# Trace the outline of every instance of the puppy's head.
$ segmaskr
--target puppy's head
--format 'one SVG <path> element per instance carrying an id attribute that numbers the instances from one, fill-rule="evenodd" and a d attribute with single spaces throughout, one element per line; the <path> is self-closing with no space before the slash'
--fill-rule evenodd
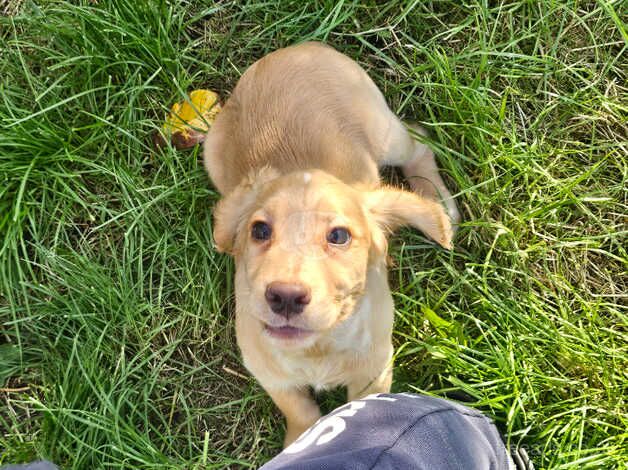
<path id="1" fill-rule="evenodd" d="M 446 248 L 450 248 L 452 233 L 449 218 L 440 205 L 409 192 L 392 188 L 369 189 L 353 187 L 322 171 L 303 171 L 280 176 L 272 169 L 264 169 L 246 180 L 218 203 L 215 212 L 214 240 L 219 250 L 233 254 L 236 262 L 236 297 L 239 311 L 250 316 L 249 321 L 259 322 L 267 336 L 279 347 L 308 347 L 351 315 L 364 292 L 368 268 L 375 263 L 383 263 L 386 257 L 386 235 L 400 225 L 411 225 L 421 230 Z"/>

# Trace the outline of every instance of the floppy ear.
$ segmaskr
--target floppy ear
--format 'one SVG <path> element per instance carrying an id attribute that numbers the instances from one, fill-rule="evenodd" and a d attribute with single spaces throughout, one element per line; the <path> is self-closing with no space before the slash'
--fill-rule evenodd
<path id="1" fill-rule="evenodd" d="M 414 193 L 390 187 L 384 187 L 365 193 L 365 206 L 369 215 L 384 233 L 374 234 L 373 242 L 381 252 L 386 252 L 385 233 L 393 231 L 400 226 L 409 225 L 419 229 L 446 249 L 451 249 L 453 232 L 449 216 L 438 202 L 421 197 Z"/>
<path id="2" fill-rule="evenodd" d="M 250 174 L 235 188 L 218 202 L 214 210 L 214 223 L 213 236 L 216 247 L 219 252 L 225 252 L 234 255 L 236 254 L 236 235 L 241 231 L 242 226 L 255 203 L 257 199 L 262 186 L 267 182 L 277 177 L 279 172 L 269 167 L 265 167 L 255 173 Z"/>

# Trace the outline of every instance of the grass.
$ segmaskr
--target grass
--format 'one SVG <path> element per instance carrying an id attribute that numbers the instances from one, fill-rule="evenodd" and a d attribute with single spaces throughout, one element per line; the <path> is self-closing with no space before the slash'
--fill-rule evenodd
<path id="1" fill-rule="evenodd" d="M 149 136 L 162 122 L 168 107 L 188 90 L 207 86 L 226 97 L 247 65 L 271 50 L 309 38 L 328 42 L 364 65 L 398 115 L 428 127 L 444 174 L 457 195 L 464 219 L 453 253 L 438 249 L 410 229 L 399 233 L 391 244 L 391 279 L 397 308 L 394 341 L 398 346 L 393 391 L 416 391 L 462 399 L 493 417 L 510 445 L 525 447 L 538 468 L 626 468 L 628 416 L 627 214 L 628 144 L 627 44 L 626 11 L 619 1 L 468 1 L 317 2 L 248 0 L 235 2 L 102 0 L 78 2 L 14 0 L 4 7 L 0 25 L 0 465 L 46 457 L 65 468 L 245 468 L 258 466 L 280 450 L 283 420 L 241 364 L 233 333 L 233 261 L 212 249 L 211 210 L 218 196 L 203 173 L 199 151 L 153 150 Z M 339 404 L 339 393 L 323 397 L 327 408 Z"/>

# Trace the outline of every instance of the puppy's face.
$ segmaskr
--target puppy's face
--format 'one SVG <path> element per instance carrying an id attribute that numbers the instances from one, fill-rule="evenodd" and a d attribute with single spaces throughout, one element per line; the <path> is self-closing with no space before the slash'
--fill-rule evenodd
<path id="1" fill-rule="evenodd" d="M 279 347 L 307 347 L 353 314 L 364 292 L 369 264 L 385 260 L 386 248 L 385 230 L 401 223 L 408 223 L 419 226 L 445 246 L 449 246 L 451 234 L 448 218 L 438 204 L 424 200 L 411 193 L 392 189 L 369 191 L 354 188 L 321 171 L 297 172 L 278 177 L 272 170 L 265 170 L 240 186 L 218 204 L 214 235 L 218 248 L 232 253 L 236 260 L 236 292 L 239 311 L 250 316 L 250 321 L 260 322 L 265 335 Z"/>
<path id="2" fill-rule="evenodd" d="M 303 340 L 310 342 L 318 335 L 332 328 L 352 313 L 364 289 L 371 245 L 371 229 L 362 207 L 359 193 L 336 179 L 319 172 L 308 172 L 289 175 L 275 180 L 262 189 L 256 205 L 243 221 L 241 233 L 236 234 L 239 307 L 264 324 L 264 333 L 281 344 L 294 343 Z"/>

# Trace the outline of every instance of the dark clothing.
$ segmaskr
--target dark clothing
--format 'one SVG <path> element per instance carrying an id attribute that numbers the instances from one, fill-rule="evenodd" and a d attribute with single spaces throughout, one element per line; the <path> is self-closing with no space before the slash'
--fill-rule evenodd
<path id="1" fill-rule="evenodd" d="M 426 469 L 497 470 L 514 468 L 500 435 L 492 422 L 480 412 L 451 401 L 422 395 L 404 393 L 400 394 L 378 394 L 348 403 L 321 419 L 290 446 L 259 470 L 315 470 Z"/>

